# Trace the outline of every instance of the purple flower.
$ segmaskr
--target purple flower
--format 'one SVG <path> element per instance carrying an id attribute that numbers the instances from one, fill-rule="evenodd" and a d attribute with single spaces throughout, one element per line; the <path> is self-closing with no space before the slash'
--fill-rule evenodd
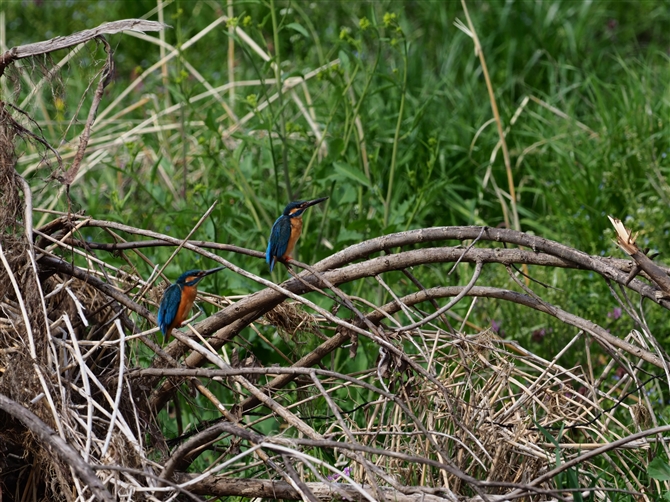
<path id="1" fill-rule="evenodd" d="M 618 307 L 615 307 L 612 311 L 607 313 L 607 317 L 613 320 L 616 320 L 620 318 L 622 314 L 622 309 Z"/>
<path id="2" fill-rule="evenodd" d="M 536 330 L 532 332 L 531 339 L 535 342 L 541 342 L 546 335 L 546 331 L 545 328 L 541 328 Z"/>
<path id="3" fill-rule="evenodd" d="M 501 325 L 502 324 L 496 321 L 494 319 L 491 323 L 491 328 L 495 333 L 499 333 Z"/>
<path id="4" fill-rule="evenodd" d="M 333 482 L 338 480 L 341 476 L 337 473 L 333 473 L 327 477 L 327 480 Z M 350 476 L 351 471 L 351 467 L 345 467 L 343 470 L 343 474 L 346 476 Z"/>

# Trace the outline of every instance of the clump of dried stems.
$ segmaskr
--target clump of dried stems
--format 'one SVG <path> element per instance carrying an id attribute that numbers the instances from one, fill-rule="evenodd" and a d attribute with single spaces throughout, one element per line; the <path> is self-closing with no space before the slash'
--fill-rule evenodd
<path id="1" fill-rule="evenodd" d="M 651 448 L 667 448 L 654 409 L 645 388 L 651 373 L 658 389 L 669 383 L 667 360 L 631 296 L 669 308 L 667 271 L 646 258 L 622 224 L 617 226 L 621 246 L 633 260 L 594 257 L 561 244 L 513 230 L 482 227 L 439 227 L 387 235 L 351 246 L 310 267 L 295 263 L 303 271 L 279 285 L 245 271 L 211 251 L 218 248 L 264 258 L 261 252 L 214 243 L 196 242 L 70 213 L 45 212 L 48 221 L 33 229 L 31 189 L 16 171 L 15 141 L 17 134 L 39 143 L 37 135 L 30 137 L 16 108 L 2 108 L 0 175 L 2 182 L 0 269 L 0 470 L 5 474 L 0 489 L 20 498 L 127 500 L 239 496 L 312 500 L 511 500 L 527 496 L 535 500 L 572 500 L 571 487 L 556 480 L 573 475 L 581 492 L 605 501 L 614 490 L 650 499 L 650 490 L 632 466 L 646 465 Z M 176 339 L 163 348 L 154 343 L 157 286 L 138 272 L 139 247 L 169 245 L 212 259 L 259 285 L 257 292 L 240 298 L 208 297 L 217 308 L 210 317 L 175 333 Z M 597 324 L 548 303 L 531 290 L 511 266 L 518 265 L 592 271 L 601 276 L 638 328 L 621 340 Z M 568 325 L 575 335 L 552 359 L 545 359 L 487 329 L 466 330 L 467 319 L 447 319 L 455 303 L 486 298 L 540 311 Z M 248 326 L 261 335 L 268 323 L 292 338 L 297 333 L 319 339 L 319 345 L 296 361 L 285 355 L 286 365 L 265 367 L 260 359 L 227 357 L 239 333 Z M 168 407 L 178 392 L 198 393 L 210 401 L 220 418 L 203 422 L 174 442 L 165 436 L 157 415 Z M 410 271 L 426 265 L 453 267 L 470 276 L 467 285 L 423 288 Z M 339 285 L 374 279 L 395 299 L 383 306 L 346 295 Z M 351 357 L 361 357 L 360 339 L 366 339 L 368 368 L 351 375 L 327 370 L 331 354 L 343 350 Z M 57 179 L 67 186 L 75 179 L 97 109 L 96 98 L 70 169 L 55 168 Z M 505 266 L 522 292 L 480 285 L 482 268 Z M 560 357 L 577 345 L 585 348 L 587 366 L 564 367 Z M 117 245 L 80 240 L 82 229 L 96 227 L 110 233 Z M 326 310 L 302 296 L 310 291 L 331 297 L 340 312 Z M 124 271 L 104 261 L 111 251 L 123 257 L 129 265 Z M 225 387 L 235 395 L 233 402 L 219 402 L 217 389 Z M 101 90 L 112 65 L 111 54 L 97 80 Z M 402 283 L 389 283 L 388 274 L 400 271 L 409 279 Z M 13 54 L 14 59 L 36 54 L 40 47 Z M 146 23 L 136 28 L 145 31 L 160 28 Z M 590 351 L 597 346 L 600 363 Z M 2 68 L 12 63 L 5 55 Z"/>

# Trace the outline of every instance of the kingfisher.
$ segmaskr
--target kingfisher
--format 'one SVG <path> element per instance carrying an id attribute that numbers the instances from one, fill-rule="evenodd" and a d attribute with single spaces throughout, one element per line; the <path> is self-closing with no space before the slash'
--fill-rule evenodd
<path id="1" fill-rule="evenodd" d="M 160 304 L 157 321 L 160 328 L 166 340 L 174 328 L 179 328 L 187 317 L 193 305 L 197 292 L 197 284 L 206 276 L 226 268 L 222 266 L 208 270 L 190 270 L 180 275 L 176 282 L 168 287 L 164 294 Z"/>
<path id="2" fill-rule="evenodd" d="M 266 253 L 266 260 L 270 267 L 271 273 L 277 260 L 286 261 L 291 260 L 291 254 L 302 231 L 302 214 L 309 207 L 325 201 L 329 197 L 323 197 L 317 199 L 306 201 L 295 201 L 288 204 L 284 210 L 282 215 L 276 220 L 272 228 L 270 237 Z"/>

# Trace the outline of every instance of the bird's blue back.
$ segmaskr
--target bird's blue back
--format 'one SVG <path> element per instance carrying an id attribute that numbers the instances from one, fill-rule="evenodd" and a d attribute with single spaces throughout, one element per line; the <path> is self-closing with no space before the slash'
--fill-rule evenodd
<path id="1" fill-rule="evenodd" d="M 272 227 L 271 234 L 266 253 L 266 261 L 270 266 L 270 270 L 272 273 L 277 257 L 282 257 L 286 252 L 291 234 L 291 226 L 290 217 L 284 214 L 277 219 Z"/>
<path id="2" fill-rule="evenodd" d="M 166 335 L 170 325 L 173 323 L 176 317 L 181 299 L 181 289 L 179 284 L 175 283 L 168 287 L 162 299 L 159 309 L 157 321 L 160 328 L 163 334 Z M 190 272 L 192 276 L 193 270 L 186 273 Z M 184 273 L 180 279 L 185 275 Z"/>

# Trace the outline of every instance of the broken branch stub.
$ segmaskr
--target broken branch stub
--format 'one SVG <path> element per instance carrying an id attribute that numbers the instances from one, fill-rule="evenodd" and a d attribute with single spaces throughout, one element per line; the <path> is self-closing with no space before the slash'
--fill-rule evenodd
<path id="1" fill-rule="evenodd" d="M 626 228 L 622 221 L 618 219 L 608 215 L 610 221 L 614 227 L 617 235 L 616 244 L 627 254 L 633 259 L 640 269 L 644 271 L 663 291 L 657 291 L 657 295 L 666 298 L 670 295 L 670 278 L 665 271 L 650 259 L 636 244 L 637 233 L 633 234 L 632 230 Z"/>

